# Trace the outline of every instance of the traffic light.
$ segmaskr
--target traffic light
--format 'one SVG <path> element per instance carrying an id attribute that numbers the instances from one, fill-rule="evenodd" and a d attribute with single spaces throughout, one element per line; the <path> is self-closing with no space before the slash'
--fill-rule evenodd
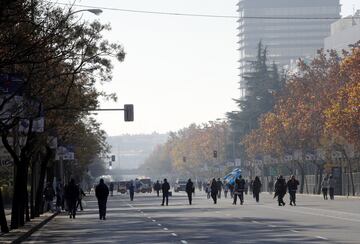
<path id="1" fill-rule="evenodd" d="M 216 158 L 217 158 L 217 151 L 215 149 L 213 152 L 213 157 Z"/>
<path id="2" fill-rule="evenodd" d="M 112 161 L 109 162 L 109 167 L 112 167 Z"/>
<path id="3" fill-rule="evenodd" d="M 112 155 L 111 157 L 111 161 L 114 161 L 112 162 L 117 161 L 115 159 L 115 155 Z"/>
<path id="4" fill-rule="evenodd" d="M 124 107 L 124 120 L 125 122 L 129 122 L 134 121 L 134 108 L 133 104 L 125 104 Z"/>

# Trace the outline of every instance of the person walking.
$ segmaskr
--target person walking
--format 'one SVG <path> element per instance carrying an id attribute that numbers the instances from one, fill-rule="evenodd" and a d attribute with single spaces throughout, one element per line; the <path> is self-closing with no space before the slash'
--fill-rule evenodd
<path id="1" fill-rule="evenodd" d="M 218 195 L 217 196 L 219 200 L 221 198 L 221 194 L 223 186 L 223 184 L 220 178 L 219 177 L 217 181 Z"/>
<path id="2" fill-rule="evenodd" d="M 95 194 L 98 201 L 99 212 L 99 216 L 100 220 L 106 220 L 106 209 L 107 199 L 109 195 L 109 189 L 107 185 L 105 184 L 103 179 L 100 179 L 99 183 L 96 187 L 95 190 Z"/>
<path id="3" fill-rule="evenodd" d="M 162 191 L 163 197 L 161 206 L 165 206 L 164 205 L 166 199 L 166 206 L 168 206 L 168 202 L 169 194 L 170 186 L 166 178 L 165 178 L 162 185 Z"/>
<path id="4" fill-rule="evenodd" d="M 334 200 L 334 194 L 335 184 L 335 180 L 331 174 L 329 177 L 328 183 L 329 191 L 330 200 Z"/>
<path id="5" fill-rule="evenodd" d="M 282 175 L 280 175 L 276 181 L 275 184 L 275 193 L 274 198 L 278 197 L 278 205 L 280 206 L 284 206 L 285 204 L 284 200 L 283 199 L 286 193 L 286 182 Z"/>
<path id="6" fill-rule="evenodd" d="M 80 210 L 83 211 L 83 207 L 82 202 L 83 197 L 86 196 L 86 195 L 83 190 L 80 186 L 79 184 L 78 186 L 79 191 L 78 198 L 76 208 L 77 209 L 80 205 Z"/>
<path id="7" fill-rule="evenodd" d="M 110 196 L 113 196 L 114 184 L 113 182 L 110 182 L 109 188 L 110 194 Z"/>
<path id="8" fill-rule="evenodd" d="M 210 185 L 211 187 L 211 182 L 208 182 L 205 187 L 205 191 L 207 196 L 207 199 L 210 199 L 211 197 L 211 189 Z"/>
<path id="9" fill-rule="evenodd" d="M 274 183 L 273 179 L 272 177 L 268 183 L 268 191 L 271 195 L 273 193 Z"/>
<path id="10" fill-rule="evenodd" d="M 321 185 L 322 189 L 323 196 L 324 200 L 328 200 L 328 186 L 329 188 L 328 181 L 328 177 L 326 176 L 322 181 Z"/>
<path id="11" fill-rule="evenodd" d="M 76 213 L 76 205 L 78 198 L 79 194 L 79 190 L 76 184 L 74 179 L 71 179 L 66 189 L 66 200 L 68 207 L 69 217 L 75 219 Z"/>
<path id="12" fill-rule="evenodd" d="M 211 196 L 213 200 L 214 204 L 217 204 L 218 188 L 217 182 L 215 178 L 213 178 L 212 182 L 211 180 L 210 190 Z"/>
<path id="13" fill-rule="evenodd" d="M 259 194 L 261 190 L 261 186 L 262 186 L 261 182 L 258 176 L 256 176 L 253 182 L 253 187 L 252 185 L 253 192 L 253 196 L 256 200 L 256 202 L 259 202 Z"/>
<path id="14" fill-rule="evenodd" d="M 133 180 L 131 180 L 128 187 L 129 191 L 130 199 L 130 201 L 133 201 L 134 197 L 135 188 Z"/>
<path id="15" fill-rule="evenodd" d="M 159 197 L 159 193 L 161 189 L 161 185 L 158 180 L 157 181 L 154 185 L 154 189 L 156 192 L 158 197 Z"/>
<path id="16" fill-rule="evenodd" d="M 296 206 L 296 194 L 297 188 L 299 184 L 299 181 L 295 179 L 295 177 L 293 174 L 290 179 L 287 183 L 288 190 L 290 197 L 290 205 L 292 206 Z"/>
<path id="17" fill-rule="evenodd" d="M 194 192 L 194 185 L 192 181 L 190 180 L 192 179 L 189 179 L 186 185 L 186 192 L 188 196 L 189 205 L 192 205 L 192 195 Z"/>
<path id="18" fill-rule="evenodd" d="M 236 205 L 237 203 L 237 197 L 239 197 L 240 201 L 240 205 L 243 205 L 244 199 L 244 195 L 246 182 L 245 181 L 242 177 L 241 175 L 235 180 L 234 191 L 233 205 Z"/>
<path id="19" fill-rule="evenodd" d="M 63 199 L 64 191 L 63 186 L 61 182 L 62 181 L 58 181 L 57 185 L 56 186 L 56 210 L 59 214 L 60 213 L 63 205 Z"/>
<path id="20" fill-rule="evenodd" d="M 224 196 L 226 200 L 228 193 L 229 189 L 229 185 L 230 184 L 226 183 L 224 185 Z"/>
<path id="21" fill-rule="evenodd" d="M 46 211 L 50 211 L 52 212 L 54 211 L 53 206 L 53 200 L 55 196 L 55 192 L 51 183 L 49 181 L 46 185 L 46 188 L 44 190 L 44 197 L 46 204 Z"/>

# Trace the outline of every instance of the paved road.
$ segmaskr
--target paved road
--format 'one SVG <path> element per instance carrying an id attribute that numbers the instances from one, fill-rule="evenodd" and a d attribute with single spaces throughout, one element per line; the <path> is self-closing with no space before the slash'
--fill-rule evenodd
<path id="1" fill-rule="evenodd" d="M 232 200 L 221 198 L 216 206 L 201 193 L 194 198 L 194 204 L 189 207 L 185 193 L 178 193 L 171 198 L 169 206 L 160 206 L 160 199 L 152 194 L 141 194 L 135 195 L 135 202 L 130 202 L 127 195 L 116 195 L 109 200 L 108 207 L 107 220 L 103 221 L 98 219 L 97 204 L 93 196 L 88 197 L 85 211 L 79 213 L 77 219 L 70 219 L 65 215 L 58 216 L 33 235 L 26 243 L 177 243 L 360 243 L 360 200 L 339 198 L 334 201 L 325 201 L 319 196 L 298 196 L 298 205 L 294 207 L 288 205 L 280 208 L 268 193 L 261 193 L 260 198 L 261 203 L 256 203 L 250 195 L 246 196 L 244 205 L 232 205 Z"/>

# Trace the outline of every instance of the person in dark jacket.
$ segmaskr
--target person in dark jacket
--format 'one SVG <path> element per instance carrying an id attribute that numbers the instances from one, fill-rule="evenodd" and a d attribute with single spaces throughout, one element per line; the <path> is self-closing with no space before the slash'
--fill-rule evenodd
<path id="1" fill-rule="evenodd" d="M 275 193 L 274 198 L 277 197 L 278 199 L 278 204 L 279 206 L 283 206 L 285 205 L 285 201 L 284 203 L 283 199 L 286 193 L 286 182 L 282 175 L 280 175 L 276 181 L 275 184 Z"/>
<path id="2" fill-rule="evenodd" d="M 106 218 L 106 209 L 107 199 L 109 195 L 109 189 L 107 185 L 105 184 L 103 179 L 100 179 L 100 181 L 98 185 L 96 186 L 95 190 L 95 194 L 98 201 L 99 212 L 99 216 L 100 220 L 105 220 Z"/>
<path id="3" fill-rule="evenodd" d="M 157 181 L 154 185 L 154 191 L 156 191 L 158 197 L 159 197 L 159 193 L 162 187 L 158 180 Z"/>
<path id="4" fill-rule="evenodd" d="M 76 204 L 78 199 L 79 193 L 79 189 L 75 183 L 75 179 L 71 179 L 66 189 L 66 200 L 68 205 L 69 217 L 71 218 L 75 218 L 76 214 Z"/>
<path id="5" fill-rule="evenodd" d="M 221 194 L 223 186 L 223 184 L 220 178 L 218 178 L 217 182 L 218 192 L 218 196 L 216 196 L 220 199 L 221 198 Z"/>
<path id="6" fill-rule="evenodd" d="M 186 185 L 186 189 L 185 189 L 187 193 L 190 206 L 191 204 L 192 206 L 192 195 L 194 192 L 194 185 L 192 181 L 190 180 L 192 179 L 189 179 Z"/>
<path id="7" fill-rule="evenodd" d="M 128 187 L 129 191 L 130 199 L 130 201 L 133 201 L 134 197 L 135 188 L 133 180 L 131 180 Z"/>
<path id="8" fill-rule="evenodd" d="M 166 199 L 166 206 L 168 206 L 168 202 L 169 194 L 170 187 L 169 183 L 168 183 L 166 178 L 165 178 L 162 185 L 162 190 L 163 198 L 161 206 L 162 205 L 163 207 Z"/>
<path id="9" fill-rule="evenodd" d="M 85 195 L 86 197 L 86 195 L 80 185 L 78 184 L 77 186 L 79 190 L 79 193 L 77 202 L 76 209 L 79 207 L 80 207 L 80 210 L 83 211 L 82 200 Z"/>
<path id="10" fill-rule="evenodd" d="M 323 196 L 324 200 L 328 200 L 328 177 L 326 176 L 323 180 L 321 184 Z"/>
<path id="11" fill-rule="evenodd" d="M 334 200 L 334 196 L 335 182 L 336 184 L 335 180 L 332 175 L 330 175 L 328 181 L 328 185 L 329 189 L 328 187 L 329 192 L 330 200 Z"/>
<path id="12" fill-rule="evenodd" d="M 261 186 L 262 186 L 261 182 L 258 176 L 256 176 L 253 182 L 253 187 L 252 185 L 253 192 L 253 196 L 256 200 L 256 202 L 259 202 L 259 194 L 261 190 Z"/>
<path id="13" fill-rule="evenodd" d="M 237 198 L 238 196 L 240 200 L 240 204 L 243 205 L 244 199 L 244 194 L 246 182 L 245 181 L 241 176 L 235 180 L 234 189 L 234 196 L 233 205 L 236 205 L 237 202 Z"/>
<path id="14" fill-rule="evenodd" d="M 110 194 L 110 196 L 113 196 L 114 184 L 113 182 L 110 182 L 109 188 Z"/>
<path id="15" fill-rule="evenodd" d="M 214 202 L 214 204 L 218 204 L 217 203 L 218 187 L 217 182 L 215 178 L 214 177 L 211 183 L 210 188 L 211 196 Z"/>
<path id="16" fill-rule="evenodd" d="M 55 196 L 55 192 L 51 183 L 49 182 L 48 182 L 45 189 L 44 190 L 44 197 L 46 204 L 46 211 L 50 211 L 53 212 L 53 205 L 52 203 Z"/>
<path id="17" fill-rule="evenodd" d="M 287 183 L 288 190 L 290 197 L 290 205 L 293 206 L 293 205 L 296 206 L 296 194 L 297 188 L 299 184 L 299 181 L 295 179 L 295 177 L 293 174 L 290 179 Z"/>

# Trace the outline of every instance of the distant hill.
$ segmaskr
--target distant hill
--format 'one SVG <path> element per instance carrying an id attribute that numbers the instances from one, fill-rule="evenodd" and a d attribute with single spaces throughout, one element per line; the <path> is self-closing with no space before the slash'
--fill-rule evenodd
<path id="1" fill-rule="evenodd" d="M 144 161 L 153 150 L 155 146 L 165 143 L 168 137 L 168 134 L 162 134 L 154 133 L 152 134 L 126 135 L 116 136 L 112 136 L 107 138 L 107 142 L 111 145 L 111 154 L 116 156 L 116 160 L 113 164 L 113 168 L 133 169 L 138 168 L 138 166 L 144 163 Z"/>

